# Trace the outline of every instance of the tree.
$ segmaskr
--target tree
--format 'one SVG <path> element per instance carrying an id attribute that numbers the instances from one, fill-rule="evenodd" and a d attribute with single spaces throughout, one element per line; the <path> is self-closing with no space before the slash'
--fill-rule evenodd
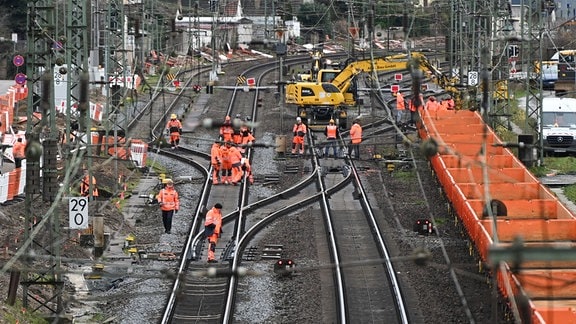
<path id="1" fill-rule="evenodd" d="M 323 30 L 329 35 L 332 31 L 330 11 L 328 7 L 321 3 L 307 3 L 301 5 L 297 16 L 302 25 L 308 27 L 316 27 Z"/>

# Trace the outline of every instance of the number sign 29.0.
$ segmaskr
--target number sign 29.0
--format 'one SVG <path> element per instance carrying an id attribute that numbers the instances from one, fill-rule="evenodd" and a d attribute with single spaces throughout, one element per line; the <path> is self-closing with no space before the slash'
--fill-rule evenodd
<path id="1" fill-rule="evenodd" d="M 69 229 L 87 229 L 89 224 L 88 219 L 88 197 L 69 197 Z"/>

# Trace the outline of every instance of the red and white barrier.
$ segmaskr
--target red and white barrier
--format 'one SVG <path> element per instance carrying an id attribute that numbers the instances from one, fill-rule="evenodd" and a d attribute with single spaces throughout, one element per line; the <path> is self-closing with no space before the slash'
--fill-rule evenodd
<path id="1" fill-rule="evenodd" d="M 131 141 L 130 150 L 130 156 L 131 160 L 135 162 L 138 167 L 142 167 L 146 166 L 147 152 L 148 148 L 148 144 L 143 142 L 144 141 L 137 140 L 133 140 Z"/>

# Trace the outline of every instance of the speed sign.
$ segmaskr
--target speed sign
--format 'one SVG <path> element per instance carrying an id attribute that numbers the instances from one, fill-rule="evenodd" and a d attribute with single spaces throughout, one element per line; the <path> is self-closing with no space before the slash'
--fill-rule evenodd
<path id="1" fill-rule="evenodd" d="M 69 229 L 88 229 L 88 197 L 69 197 Z"/>

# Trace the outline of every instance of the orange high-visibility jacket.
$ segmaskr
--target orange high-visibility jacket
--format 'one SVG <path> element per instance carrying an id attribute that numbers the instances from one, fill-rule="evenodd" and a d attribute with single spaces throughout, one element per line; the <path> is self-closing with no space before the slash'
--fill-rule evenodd
<path id="1" fill-rule="evenodd" d="M 214 143 L 211 148 L 211 163 L 214 165 L 220 163 L 220 144 L 218 143 Z"/>
<path id="2" fill-rule="evenodd" d="M 25 146 L 27 145 L 22 142 L 15 142 L 13 146 L 13 156 L 16 158 L 21 158 L 21 159 L 25 158 Z"/>
<path id="3" fill-rule="evenodd" d="M 221 232 L 222 218 L 221 210 L 214 207 L 208 211 L 206 215 L 206 219 L 204 225 L 204 226 L 208 226 L 212 224 L 216 225 L 215 226 L 214 231 L 215 234 L 219 234 Z"/>
<path id="4" fill-rule="evenodd" d="M 329 139 L 333 139 L 337 138 L 338 134 L 338 126 L 334 125 L 327 125 L 325 131 L 325 136 Z"/>
<path id="5" fill-rule="evenodd" d="M 179 132 L 182 128 L 182 126 L 181 122 L 177 119 L 172 119 L 167 122 L 166 129 L 168 129 L 170 133 L 170 134 L 177 133 L 179 134 Z"/>
<path id="6" fill-rule="evenodd" d="M 400 92 L 396 93 L 396 106 L 397 110 L 405 110 L 405 102 L 404 97 Z"/>
<path id="7" fill-rule="evenodd" d="M 160 203 L 161 210 L 166 211 L 175 210 L 179 210 L 179 196 L 177 191 L 172 187 L 167 186 L 167 187 L 161 190 L 160 191 L 157 196 L 158 203 Z"/>
<path id="8" fill-rule="evenodd" d="M 362 137 L 362 128 L 358 123 L 354 123 L 351 128 L 350 131 L 350 135 L 352 144 L 357 144 L 361 143 Z"/>

